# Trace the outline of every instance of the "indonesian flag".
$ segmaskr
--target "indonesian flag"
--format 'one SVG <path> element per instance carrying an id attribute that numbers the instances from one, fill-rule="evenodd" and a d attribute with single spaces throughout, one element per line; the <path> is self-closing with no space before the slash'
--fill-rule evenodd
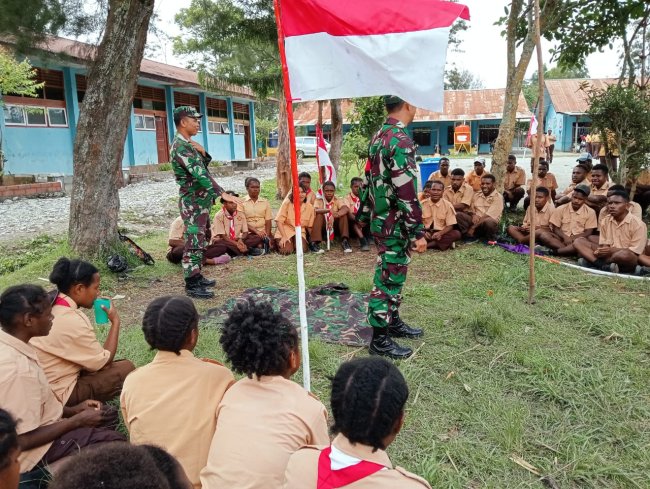
<path id="1" fill-rule="evenodd" d="M 410 0 L 403 2 L 392 0 L 281 0 L 281 18 L 283 29 L 291 93 L 294 101 L 304 101 L 387 95 L 396 95 L 418 107 L 440 112 L 443 104 L 443 78 L 450 27 L 459 18 L 469 20 L 469 10 L 465 5 L 438 0 Z"/>
<path id="2" fill-rule="evenodd" d="M 317 159 L 317 163 L 319 170 L 319 175 L 320 183 L 319 196 L 322 196 L 322 186 L 324 182 L 331 181 L 336 185 L 336 172 L 328 153 L 320 124 L 316 126 L 317 142 L 317 151 L 316 155 Z"/>
<path id="3" fill-rule="evenodd" d="M 538 124 L 537 120 L 534 114 L 533 114 L 530 122 L 529 129 L 526 140 L 526 147 L 531 148 L 532 146 L 532 138 L 533 134 L 537 134 Z"/>

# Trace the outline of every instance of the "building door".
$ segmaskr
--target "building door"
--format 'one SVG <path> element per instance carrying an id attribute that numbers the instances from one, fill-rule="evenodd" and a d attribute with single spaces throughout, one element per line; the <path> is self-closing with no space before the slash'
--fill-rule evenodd
<path id="1" fill-rule="evenodd" d="M 158 163 L 165 163 L 169 162 L 169 141 L 166 126 L 166 119 L 160 116 L 155 116 L 156 136 L 157 151 L 158 159 Z"/>
<path id="2" fill-rule="evenodd" d="M 244 125 L 245 145 L 245 157 L 246 159 L 250 159 L 252 158 L 251 151 L 251 135 L 250 126 L 248 125 Z"/>

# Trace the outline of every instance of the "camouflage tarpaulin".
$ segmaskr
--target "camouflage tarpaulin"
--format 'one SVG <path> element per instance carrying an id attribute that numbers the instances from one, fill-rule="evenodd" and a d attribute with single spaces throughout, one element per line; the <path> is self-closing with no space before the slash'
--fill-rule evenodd
<path id="1" fill-rule="evenodd" d="M 366 314 L 368 303 L 368 294 L 350 292 L 346 284 L 328 284 L 308 290 L 306 298 L 308 323 L 310 336 L 316 336 L 327 342 L 336 343 L 353 346 L 361 346 L 368 345 L 372 335 L 372 331 L 366 320 Z M 247 289 L 238 297 L 228 300 L 222 307 L 209 310 L 202 318 L 201 323 L 205 325 L 221 325 L 236 302 L 244 300 L 267 301 L 273 305 L 274 309 L 283 312 L 294 324 L 299 325 L 298 295 L 295 290 L 282 289 L 273 287 L 263 287 Z"/>

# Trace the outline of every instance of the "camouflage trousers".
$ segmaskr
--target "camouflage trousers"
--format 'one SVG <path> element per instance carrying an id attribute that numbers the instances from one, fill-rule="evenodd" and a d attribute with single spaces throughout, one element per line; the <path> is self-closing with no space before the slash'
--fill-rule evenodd
<path id="1" fill-rule="evenodd" d="M 369 324 L 373 327 L 382 328 L 388 327 L 397 316 L 402 297 L 401 292 L 406 279 L 408 268 L 411 259 L 410 240 L 390 237 L 374 237 L 377 248 L 378 254 L 373 282 L 374 286 L 370 296 L 367 315 Z"/>
<path id="2" fill-rule="evenodd" d="M 179 203 L 180 215 L 183 221 L 185 228 L 184 238 L 185 242 L 183 251 L 182 264 L 185 279 L 195 276 L 200 274 L 205 252 L 207 245 L 206 230 L 209 220 L 209 214 L 211 205 L 210 201 L 180 198 Z"/>

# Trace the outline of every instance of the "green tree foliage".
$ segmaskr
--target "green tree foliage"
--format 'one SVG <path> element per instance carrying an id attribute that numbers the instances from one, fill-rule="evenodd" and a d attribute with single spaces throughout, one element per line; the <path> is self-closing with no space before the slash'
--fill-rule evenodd
<path id="1" fill-rule="evenodd" d="M 464 69 L 460 69 L 453 64 L 452 69 L 446 70 L 444 85 L 445 90 L 458 90 L 479 89 L 484 87 L 482 80 L 478 76 L 473 74 L 470 70 Z"/>
<path id="2" fill-rule="evenodd" d="M 37 94 L 37 90 L 43 87 L 43 83 L 38 83 L 35 81 L 36 73 L 27 59 L 19 62 L 5 50 L 0 47 L 0 92 L 5 94 L 9 93 L 18 95 L 35 97 Z M 2 99 L 0 99 L 0 105 L 2 105 Z"/>

